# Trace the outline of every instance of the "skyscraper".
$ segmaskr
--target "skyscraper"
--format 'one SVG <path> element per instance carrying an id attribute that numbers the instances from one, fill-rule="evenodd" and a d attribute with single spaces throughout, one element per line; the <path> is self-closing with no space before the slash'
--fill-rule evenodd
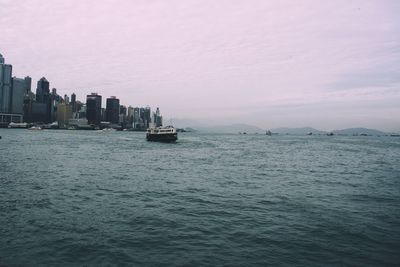
<path id="1" fill-rule="evenodd" d="M 24 79 L 13 77 L 12 80 L 12 87 L 11 108 L 11 112 L 17 114 L 23 114 L 24 112 L 23 106 L 24 104 L 24 98 L 26 94 L 27 88 L 26 80 Z"/>
<path id="2" fill-rule="evenodd" d="M 32 78 L 28 76 L 27 76 L 24 78 L 25 82 L 26 93 L 29 94 L 31 91 Z"/>
<path id="3" fill-rule="evenodd" d="M 33 116 L 32 112 L 33 108 L 33 102 L 35 102 L 36 97 L 34 93 L 31 90 L 31 84 L 32 80 L 31 77 L 28 76 L 24 78 L 25 82 L 25 86 L 26 92 L 24 98 L 24 107 L 23 105 L 24 115 L 23 113 L 24 122 L 33 122 Z"/>
<path id="4" fill-rule="evenodd" d="M 36 97 L 36 101 L 40 103 L 46 103 L 48 102 L 50 98 L 49 83 L 45 77 L 43 77 L 37 82 Z"/>
<path id="5" fill-rule="evenodd" d="M 128 124 L 132 125 L 134 116 L 134 108 L 131 106 L 128 107 L 127 122 Z"/>
<path id="6" fill-rule="evenodd" d="M 119 123 L 124 127 L 125 127 L 126 123 L 126 116 L 127 110 L 126 106 L 122 105 L 120 105 Z"/>
<path id="7" fill-rule="evenodd" d="M 0 112 L 6 113 L 10 113 L 11 111 L 11 107 L 12 87 L 12 66 L 7 64 L 5 64 L 5 60 L 3 56 L 0 54 Z"/>
<path id="8" fill-rule="evenodd" d="M 134 107 L 136 108 L 133 108 L 133 128 L 138 130 L 142 128 L 141 109 L 141 108 L 138 107 Z"/>
<path id="9" fill-rule="evenodd" d="M 67 94 L 65 94 L 64 97 L 64 103 L 66 104 L 70 104 L 69 98 Z"/>
<path id="10" fill-rule="evenodd" d="M 98 126 L 100 125 L 101 119 L 101 109 L 102 97 L 96 93 L 92 93 L 91 95 L 87 95 L 86 104 L 86 117 L 88 121 L 88 124 L 92 124 Z"/>
<path id="11" fill-rule="evenodd" d="M 106 103 L 106 120 L 111 123 L 114 124 L 118 124 L 119 122 L 120 105 L 119 98 L 118 100 L 115 96 L 111 96 L 113 97 L 107 98 Z"/>
<path id="12" fill-rule="evenodd" d="M 72 111 L 73 113 L 76 112 L 76 95 L 77 94 L 73 93 L 71 95 L 71 101 Z"/>
<path id="13" fill-rule="evenodd" d="M 149 106 L 148 105 L 145 109 L 144 107 L 143 118 L 144 125 L 146 129 L 149 128 L 151 121 L 151 110 Z"/>
<path id="14" fill-rule="evenodd" d="M 153 121 L 156 127 L 162 126 L 162 116 L 161 116 L 159 108 L 157 106 L 156 113 L 155 112 L 154 117 Z"/>
<path id="15" fill-rule="evenodd" d="M 36 102 L 42 104 L 39 110 L 38 108 L 37 111 L 37 115 L 34 117 L 37 119 L 41 118 L 40 119 L 41 122 L 47 123 L 51 122 L 51 100 L 49 87 L 49 83 L 45 77 L 43 77 L 37 82 L 36 97 Z M 38 114 L 44 111 L 45 110 L 45 113 L 41 115 Z M 47 105 L 45 109 L 42 107 L 43 105 Z"/>

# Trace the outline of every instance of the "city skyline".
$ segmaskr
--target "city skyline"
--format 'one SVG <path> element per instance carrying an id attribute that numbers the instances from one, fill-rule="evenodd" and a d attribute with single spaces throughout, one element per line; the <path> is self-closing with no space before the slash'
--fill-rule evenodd
<path id="1" fill-rule="evenodd" d="M 57 88 L 51 88 L 50 83 L 44 76 L 37 81 L 36 94 L 32 91 L 32 79 L 29 75 L 24 78 L 19 78 L 13 75 L 13 66 L 6 61 L 2 54 L 0 54 L 0 128 L 26 128 L 31 126 L 40 128 L 55 129 L 88 130 L 105 129 L 143 131 L 150 127 L 157 127 L 162 126 L 162 118 L 159 107 L 152 114 L 150 106 L 142 107 L 136 107 L 120 105 L 120 100 L 115 96 L 111 96 L 105 99 L 107 104 L 103 107 L 102 100 L 102 96 L 97 93 L 91 93 L 86 95 L 86 102 L 82 102 L 76 99 L 76 93 L 72 93 L 70 97 L 65 93 L 63 97 L 57 93 Z"/>
<path id="2" fill-rule="evenodd" d="M 352 127 L 365 127 L 391 131 L 400 131 L 400 49 L 400 20 L 398 16 L 400 5 L 397 1 L 337 1 L 330 3 L 311 1 L 291 2 L 233 1 L 171 2 L 167 5 L 160 1 L 147 2 L 109 1 L 94 4 L 84 1 L 54 1 L 47 3 L 36 1 L 3 1 L 0 13 L 1 37 L 0 52 L 13 67 L 13 76 L 20 77 L 31 76 L 34 82 L 45 76 L 58 91 L 70 95 L 75 92 L 80 100 L 93 91 L 105 96 L 119 96 L 122 105 L 140 105 L 161 106 L 164 117 L 186 119 L 212 124 L 248 123 L 264 128 L 312 126 L 324 130 Z"/>

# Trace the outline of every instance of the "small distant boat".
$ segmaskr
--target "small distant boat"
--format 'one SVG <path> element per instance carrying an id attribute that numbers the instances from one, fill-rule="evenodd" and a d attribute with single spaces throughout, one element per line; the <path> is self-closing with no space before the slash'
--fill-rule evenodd
<path id="1" fill-rule="evenodd" d="M 28 130 L 37 131 L 39 131 L 43 129 L 39 126 L 33 126 L 29 128 L 28 129 Z"/>
<path id="2" fill-rule="evenodd" d="M 169 142 L 176 142 L 178 138 L 176 129 L 172 126 L 167 126 L 165 127 L 152 127 L 147 130 L 147 132 L 146 137 L 147 141 Z"/>
<path id="3" fill-rule="evenodd" d="M 116 132 L 117 130 L 113 128 L 105 128 L 101 130 L 97 130 L 100 132 Z"/>
<path id="4" fill-rule="evenodd" d="M 273 133 L 269 130 L 265 132 L 267 133 L 266 134 L 267 136 L 271 136 L 272 134 Z"/>
<path id="5" fill-rule="evenodd" d="M 333 136 L 335 134 L 332 132 L 328 133 L 327 132 L 327 136 Z"/>
<path id="6" fill-rule="evenodd" d="M 59 129 L 59 126 L 57 122 L 53 122 L 53 123 L 43 125 L 42 128 L 43 129 Z"/>
<path id="7" fill-rule="evenodd" d="M 312 132 L 308 132 L 307 135 L 313 135 L 313 133 Z"/>

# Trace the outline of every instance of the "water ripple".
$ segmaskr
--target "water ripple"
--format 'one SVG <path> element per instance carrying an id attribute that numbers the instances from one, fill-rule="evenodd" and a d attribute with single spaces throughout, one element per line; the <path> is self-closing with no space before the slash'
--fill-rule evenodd
<path id="1" fill-rule="evenodd" d="M 0 266 L 162 266 L 166 265 L 239 266 L 264 266 L 268 265 L 289 266 L 386 266 L 399 264 L 398 248 L 400 241 L 400 140 L 388 137 L 317 137 L 276 136 L 268 139 L 264 136 L 181 134 L 178 144 L 147 143 L 142 133 L 119 132 L 110 134 L 76 131 L 44 131 L 33 134 L 27 131 L 0 129 L 2 137 L 0 151 Z"/>

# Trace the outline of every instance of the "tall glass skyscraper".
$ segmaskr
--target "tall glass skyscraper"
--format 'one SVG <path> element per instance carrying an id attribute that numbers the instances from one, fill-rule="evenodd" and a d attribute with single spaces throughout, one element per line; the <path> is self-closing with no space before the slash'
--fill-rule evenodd
<path id="1" fill-rule="evenodd" d="M 0 53 L 0 112 L 5 113 L 11 113 L 11 107 L 12 87 L 12 66 L 7 64 L 5 64 L 5 60 L 4 58 Z"/>
<path id="2" fill-rule="evenodd" d="M 27 88 L 26 79 L 24 79 L 13 77 L 12 80 L 12 93 L 11 108 L 11 112 L 15 114 L 23 114 L 24 112 L 23 108 L 24 102 L 24 97 L 26 94 Z"/>
<path id="3" fill-rule="evenodd" d="M 42 114 L 43 117 L 41 121 L 47 123 L 51 122 L 51 100 L 49 87 L 49 83 L 45 77 L 43 77 L 37 82 L 36 97 L 36 102 L 42 104 L 46 105 L 46 109 L 45 114 Z M 43 112 L 44 108 L 40 110 Z"/>
<path id="4" fill-rule="evenodd" d="M 43 77 L 37 82 L 36 97 L 36 101 L 40 103 L 46 103 L 50 98 L 50 96 L 49 83 L 45 77 Z"/>
<path id="5" fill-rule="evenodd" d="M 101 111 L 102 97 L 96 93 L 92 93 L 91 95 L 87 95 L 86 104 L 86 117 L 88 121 L 88 124 L 99 126 L 101 121 Z"/>
<path id="6" fill-rule="evenodd" d="M 114 124 L 118 124 L 119 122 L 120 105 L 120 101 L 115 96 L 111 96 L 113 97 L 107 98 L 106 103 L 106 120 L 111 123 Z"/>

